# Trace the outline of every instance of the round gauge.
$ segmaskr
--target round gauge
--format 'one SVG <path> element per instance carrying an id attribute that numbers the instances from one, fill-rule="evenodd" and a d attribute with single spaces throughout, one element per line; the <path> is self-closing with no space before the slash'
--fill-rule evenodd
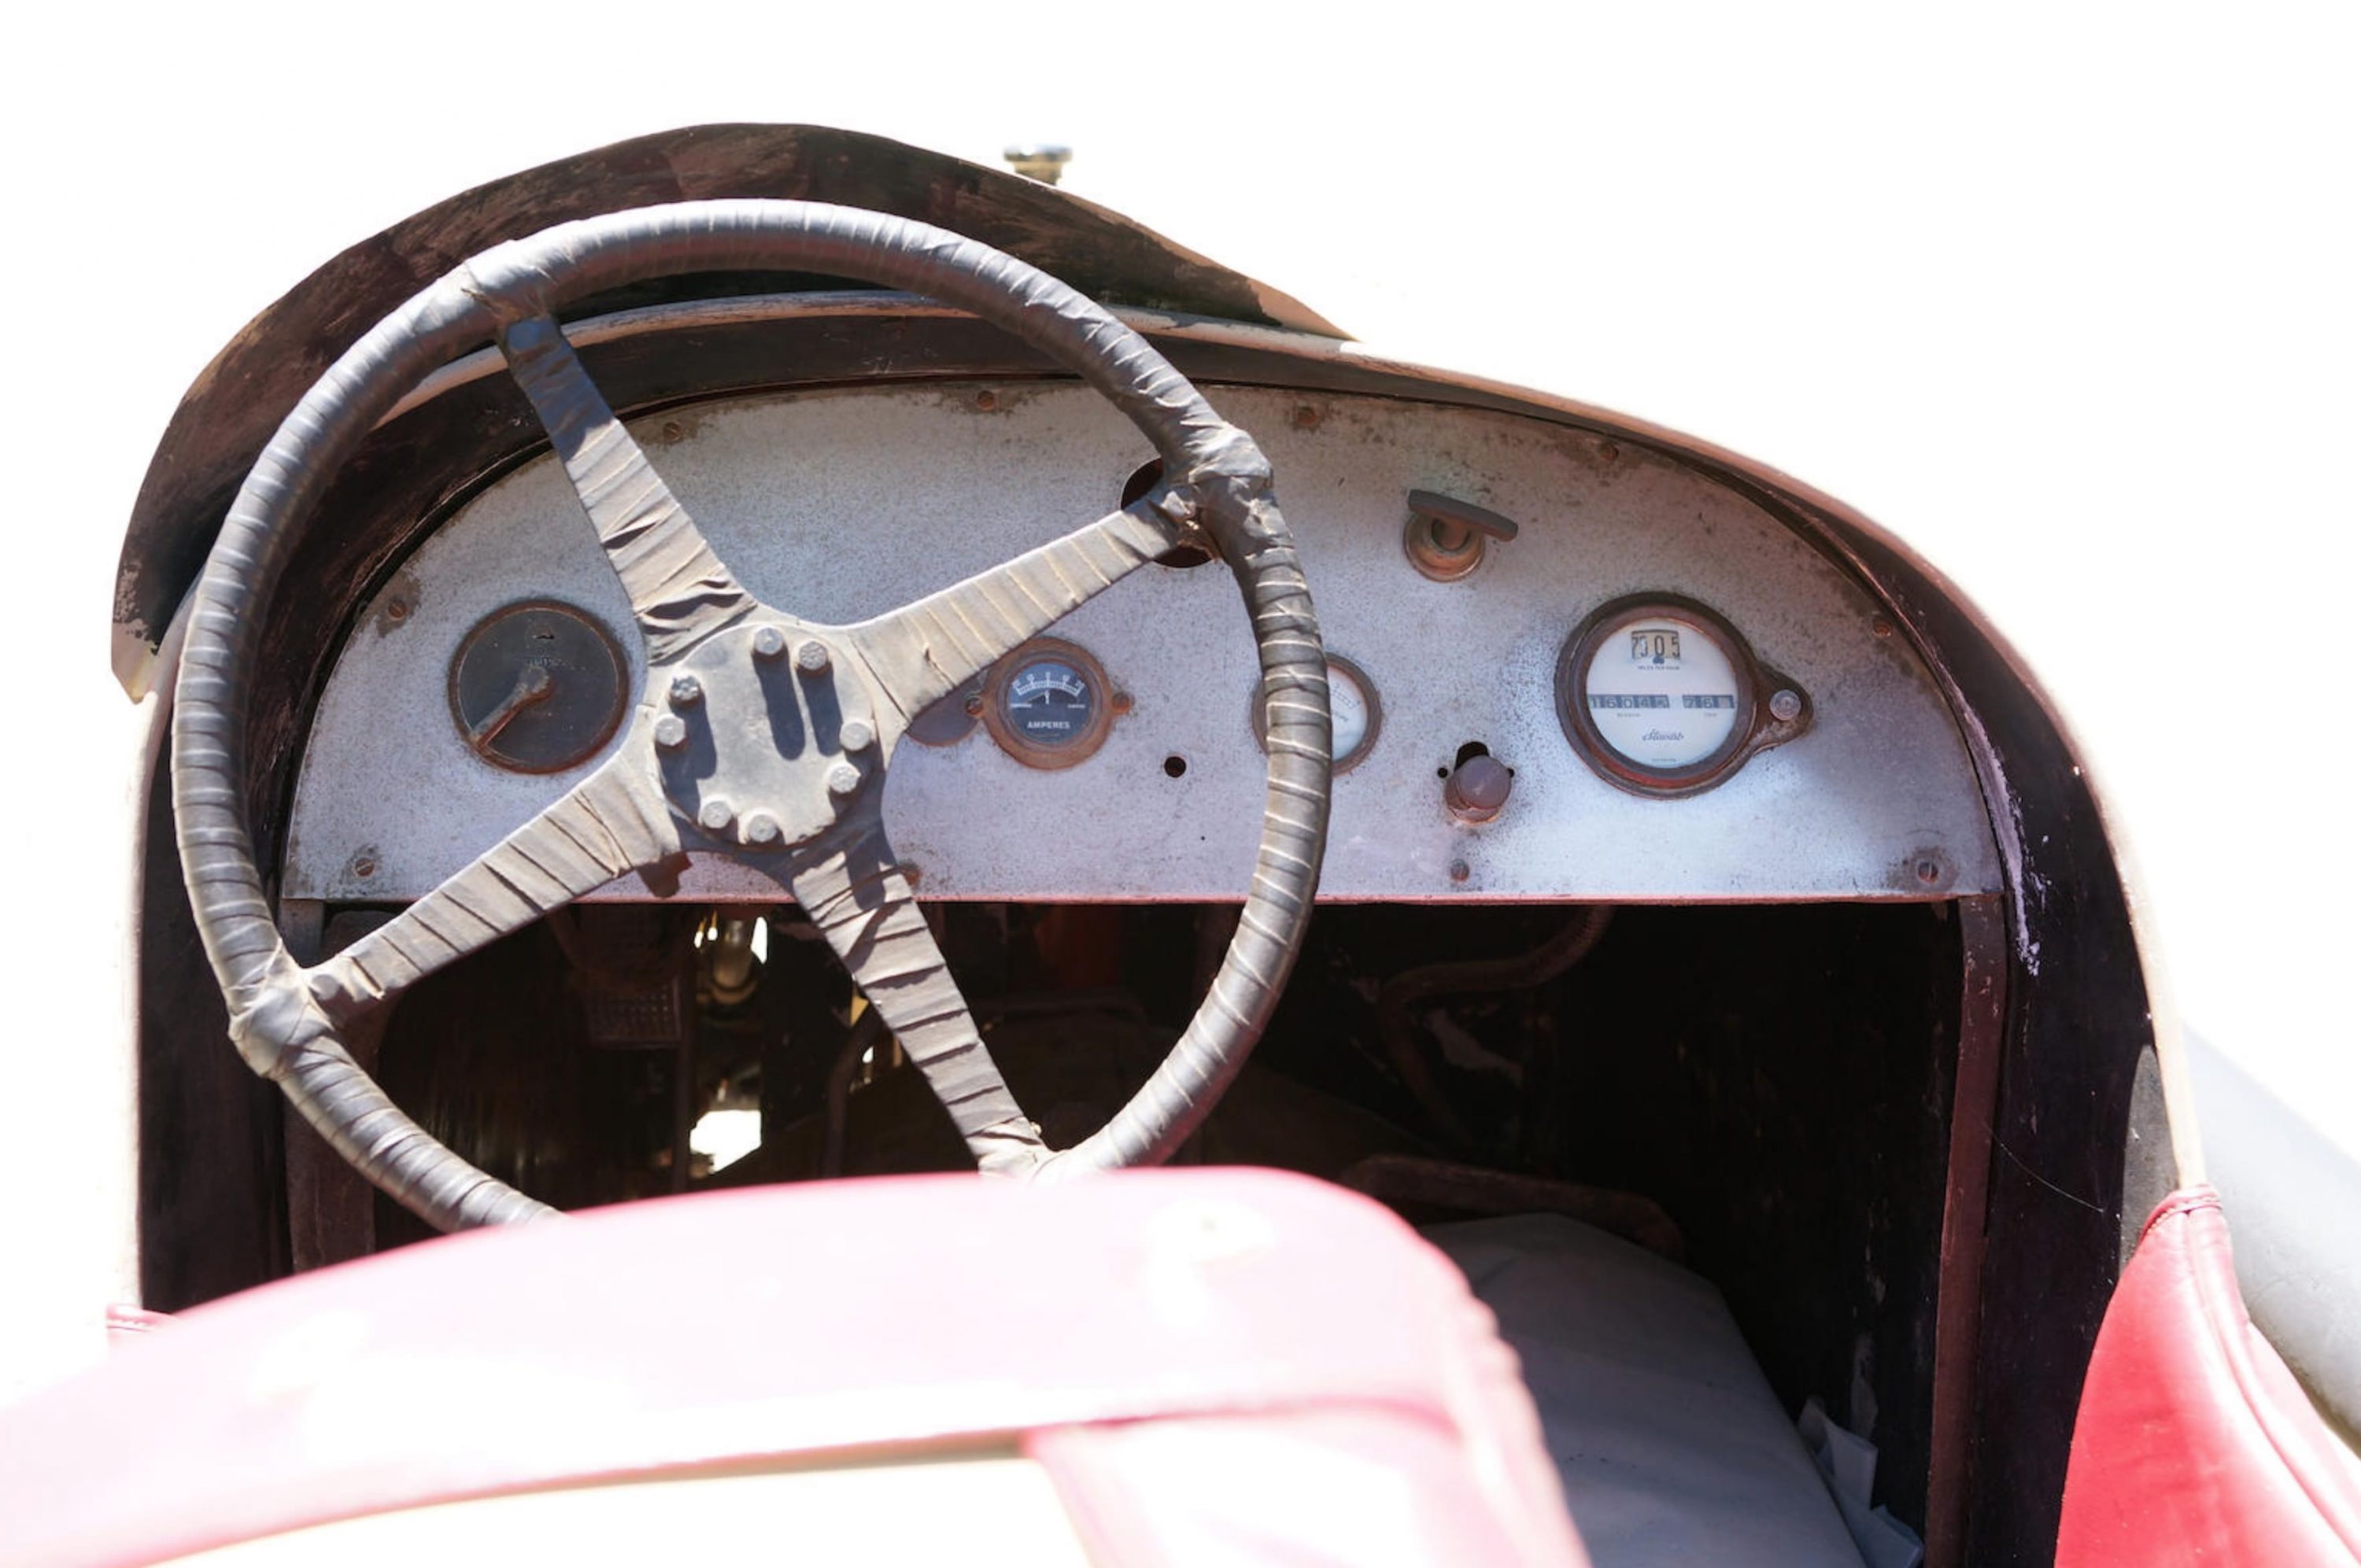
<path id="1" fill-rule="evenodd" d="M 1343 773 L 1359 763 L 1375 745 L 1382 721 L 1382 707 L 1374 684 L 1359 667 L 1342 656 L 1329 653 L 1326 660 L 1330 691 L 1331 744 L 1334 773 Z M 1267 720 L 1261 688 L 1258 682 L 1249 704 L 1250 719 L 1257 744 L 1267 747 Z"/>
<path id="2" fill-rule="evenodd" d="M 1095 658 L 1075 644 L 1047 638 L 1026 642 L 994 665 L 983 690 L 983 719 L 994 740 L 1018 761 L 1040 769 L 1063 769 L 1085 760 L 1102 746 L 1122 698 L 1111 691 L 1105 673 Z"/>
<path id="3" fill-rule="evenodd" d="M 483 759 L 509 772 L 537 774 L 564 771 L 593 756 L 613 734 L 624 712 L 628 663 L 622 651 L 607 629 L 586 611 L 557 601 L 526 601 L 504 607 L 478 624 L 462 641 L 450 667 L 448 687 L 451 710 L 462 740 Z"/>
<path id="4" fill-rule="evenodd" d="M 1620 600 L 1597 612 L 1570 640 L 1560 658 L 1557 685 L 1561 720 L 1568 736 L 1595 769 L 1617 784 L 1653 793 L 1683 794 L 1716 782 L 1747 755 L 1751 745 L 1784 738 L 1784 733 L 1758 739 L 1758 696 L 1763 679 L 1744 642 L 1726 620 L 1698 604 L 1665 597 Z"/>

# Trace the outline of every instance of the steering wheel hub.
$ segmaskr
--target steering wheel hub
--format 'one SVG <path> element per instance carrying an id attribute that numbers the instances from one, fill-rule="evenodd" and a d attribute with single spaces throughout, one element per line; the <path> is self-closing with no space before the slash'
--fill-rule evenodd
<path id="1" fill-rule="evenodd" d="M 856 658 L 830 646 L 818 630 L 765 608 L 743 623 L 716 632 L 670 665 L 668 698 L 671 743 L 655 750 L 664 795 L 681 817 L 723 844 L 758 853 L 807 846 L 865 806 L 872 806 L 895 732 L 879 725 L 877 702 Z M 647 743 L 635 732 L 625 747 Z"/>

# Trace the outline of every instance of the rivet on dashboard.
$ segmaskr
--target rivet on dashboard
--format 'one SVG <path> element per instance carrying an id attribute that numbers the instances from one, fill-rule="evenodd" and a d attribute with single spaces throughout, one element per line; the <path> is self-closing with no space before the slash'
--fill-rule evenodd
<path id="1" fill-rule="evenodd" d="M 777 626 L 764 625 L 756 629 L 752 641 L 753 651 L 759 658 L 775 659 L 785 652 L 786 645 L 785 634 Z"/>
<path id="2" fill-rule="evenodd" d="M 1773 718 L 1782 723 L 1792 723 L 1801 715 L 1803 707 L 1802 697 L 1795 691 L 1783 688 L 1773 693 L 1769 700 L 1769 709 Z"/>
<path id="3" fill-rule="evenodd" d="M 865 750 L 873 743 L 875 738 L 873 728 L 865 719 L 851 718 L 844 721 L 840 729 L 839 735 L 841 747 L 845 751 L 856 751 Z"/>
<path id="4" fill-rule="evenodd" d="M 859 787 L 862 781 L 860 770 L 849 762 L 840 762 L 831 766 L 827 774 L 827 786 L 831 794 L 840 797 L 851 795 Z"/>
<path id="5" fill-rule="evenodd" d="M 716 832 L 725 829 L 732 820 L 734 814 L 731 806 L 726 799 L 717 796 L 703 801 L 698 813 L 698 823 L 707 830 Z"/>
<path id="6" fill-rule="evenodd" d="M 701 684 L 694 674 L 683 674 L 674 677 L 669 685 L 669 699 L 674 707 L 691 707 L 701 702 L 704 695 Z"/>
<path id="7" fill-rule="evenodd" d="M 668 751 L 678 750 L 686 744 L 687 738 L 686 725 L 677 715 L 666 714 L 657 719 L 653 728 L 654 743 L 661 749 Z"/>
<path id="8" fill-rule="evenodd" d="M 830 657 L 827 645 L 816 639 L 804 641 L 796 650 L 796 662 L 798 668 L 807 674 L 818 674 L 829 669 Z"/>
<path id="9" fill-rule="evenodd" d="M 1448 870 L 1450 880 L 1455 883 L 1463 883 L 1469 880 L 1471 870 L 1467 862 L 1463 860 L 1455 860 L 1450 864 Z"/>

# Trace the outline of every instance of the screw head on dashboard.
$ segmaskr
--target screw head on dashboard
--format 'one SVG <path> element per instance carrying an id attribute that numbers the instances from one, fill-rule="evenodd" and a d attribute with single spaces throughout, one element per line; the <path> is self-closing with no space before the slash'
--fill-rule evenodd
<path id="1" fill-rule="evenodd" d="M 1954 874 L 1949 857 L 1938 848 L 1924 848 L 1913 852 L 1910 868 L 1912 876 L 1922 886 L 1930 890 L 1941 890 L 1952 882 Z"/>
<path id="2" fill-rule="evenodd" d="M 683 674 L 674 677 L 669 685 L 669 699 L 674 707 L 690 707 L 701 702 L 704 695 L 701 684 L 694 674 Z"/>
<path id="3" fill-rule="evenodd" d="M 668 751 L 678 750 L 686 744 L 687 738 L 687 729 L 683 719 L 675 714 L 664 714 L 657 719 L 653 728 L 653 739 L 658 748 Z"/>
<path id="4" fill-rule="evenodd" d="M 1782 723 L 1791 723 L 1799 717 L 1803 708 L 1802 697 L 1795 691 L 1783 688 L 1773 693 L 1769 700 L 1769 709 L 1773 718 Z"/>

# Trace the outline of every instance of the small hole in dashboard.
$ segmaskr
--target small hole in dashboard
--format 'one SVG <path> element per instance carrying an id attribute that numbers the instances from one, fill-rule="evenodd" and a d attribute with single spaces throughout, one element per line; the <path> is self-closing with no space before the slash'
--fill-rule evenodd
<path id="1" fill-rule="evenodd" d="M 1184 757 L 1176 754 L 1168 756 L 1163 762 L 1163 770 L 1167 776 L 1177 779 L 1183 776 L 1188 772 L 1188 762 Z"/>

